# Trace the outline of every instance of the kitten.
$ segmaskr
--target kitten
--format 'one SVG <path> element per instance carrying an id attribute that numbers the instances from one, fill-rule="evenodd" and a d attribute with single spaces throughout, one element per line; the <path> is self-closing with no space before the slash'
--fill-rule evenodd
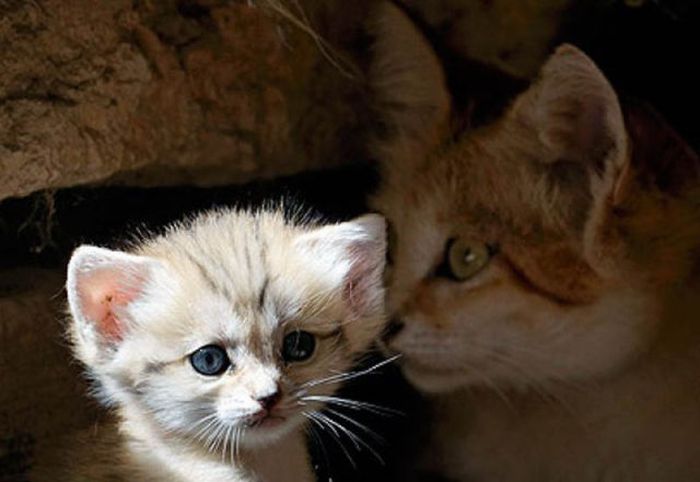
<path id="1" fill-rule="evenodd" d="M 119 431 L 108 428 L 85 443 L 85 450 L 66 460 L 74 466 L 64 479 L 51 471 L 46 480 L 231 481 L 307 482 L 315 480 L 305 446 L 304 429 L 309 422 L 320 424 L 331 415 L 318 413 L 324 403 L 336 403 L 332 395 L 358 357 L 365 352 L 384 324 L 382 276 L 385 256 L 385 222 L 380 215 L 368 215 L 340 224 L 320 226 L 311 223 L 286 221 L 280 211 L 212 211 L 190 222 L 173 226 L 166 234 L 144 241 L 127 253 L 83 245 L 75 251 L 68 266 L 67 289 L 71 318 L 69 330 L 75 353 L 97 383 L 99 398 L 116 412 Z"/>
<path id="2" fill-rule="evenodd" d="M 383 4 L 375 26 L 377 57 L 372 74 L 379 99 L 387 110 L 388 135 L 375 146 L 383 165 L 383 183 L 373 205 L 386 215 L 396 239 L 388 242 L 392 263 L 388 287 L 388 310 L 397 321 L 387 338 L 390 349 L 401 352 L 404 376 L 431 399 L 435 414 L 431 442 L 423 445 L 423 468 L 457 481 L 700 481 L 700 305 L 696 265 L 700 244 L 700 163 L 697 155 L 658 117 L 633 104 L 622 108 L 615 91 L 592 61 L 572 45 L 562 46 L 548 59 L 536 81 L 518 97 L 498 121 L 480 129 L 450 136 L 449 94 L 437 58 L 411 22 L 395 7 Z"/>

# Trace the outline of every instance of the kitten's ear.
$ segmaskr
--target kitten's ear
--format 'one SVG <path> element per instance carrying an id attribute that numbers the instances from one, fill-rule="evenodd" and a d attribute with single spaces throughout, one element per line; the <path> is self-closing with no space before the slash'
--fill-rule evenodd
<path id="1" fill-rule="evenodd" d="M 103 348 L 118 345 L 129 329 L 129 317 L 126 308 L 143 295 L 158 261 L 150 258 L 91 246 L 80 246 L 73 254 L 69 263 L 66 286 L 70 311 L 73 318 L 73 330 L 80 352 L 90 360 Z"/>
<path id="2" fill-rule="evenodd" d="M 540 142 L 543 148 L 538 154 L 539 160 L 554 165 L 558 164 L 581 165 L 601 176 L 606 175 L 617 179 L 625 167 L 627 160 L 627 136 L 620 104 L 613 88 L 591 59 L 574 46 L 566 44 L 559 47 L 542 68 L 538 80 L 515 101 L 510 113 L 510 119 L 529 129 Z"/>
<path id="3" fill-rule="evenodd" d="M 315 258 L 318 267 L 336 289 L 342 290 L 343 299 L 348 309 L 349 319 L 341 325 L 352 351 L 364 350 L 378 335 L 384 322 L 384 289 L 382 281 L 386 257 L 386 222 L 382 216 L 375 214 L 368 214 L 347 222 L 323 227 L 301 237 L 299 242 L 308 253 Z M 361 324 L 352 321 L 363 319 Z"/>
<path id="4" fill-rule="evenodd" d="M 385 139 L 377 143 L 378 156 L 386 163 L 404 163 L 399 167 L 405 170 L 407 161 L 417 160 L 439 141 L 448 125 L 450 99 L 442 67 L 428 42 L 404 12 L 390 2 L 379 2 L 372 13 L 370 29 L 375 37 L 374 56 L 370 70 L 370 81 L 378 102 L 378 108 L 389 130 Z"/>

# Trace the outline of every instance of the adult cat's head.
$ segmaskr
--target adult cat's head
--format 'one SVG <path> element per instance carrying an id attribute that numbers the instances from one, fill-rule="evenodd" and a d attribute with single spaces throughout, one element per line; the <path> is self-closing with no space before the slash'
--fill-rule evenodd
<path id="1" fill-rule="evenodd" d="M 248 446 L 273 440 L 313 416 L 342 381 L 343 375 L 376 337 L 384 322 L 382 276 L 384 267 L 385 223 L 379 215 L 368 215 L 349 222 L 324 226 L 286 221 L 279 212 L 222 211 L 207 214 L 191 222 L 173 227 L 167 234 L 144 242 L 128 253 L 89 246 L 78 247 L 69 263 L 67 289 L 71 315 L 70 334 L 77 357 L 87 366 L 105 402 L 115 405 L 133 433 L 179 440 L 204 450 L 233 451 L 236 444 Z"/>
<path id="2" fill-rule="evenodd" d="M 698 158 L 659 118 L 635 108 L 623 113 L 617 95 L 602 73 L 584 53 L 569 44 L 558 48 L 543 67 L 537 80 L 519 96 L 497 122 L 470 132 L 450 135 L 449 97 L 440 65 L 421 35 L 397 8 L 384 4 L 378 17 L 374 85 L 385 111 L 389 134 L 376 145 L 385 180 L 373 202 L 391 224 L 388 308 L 399 324 L 389 341 L 391 349 L 402 352 L 406 377 L 426 391 L 440 391 L 479 384 L 522 387 L 560 380 L 580 380 L 610 374 L 647 348 L 657 329 L 658 289 L 684 277 L 692 247 L 698 245 Z"/>

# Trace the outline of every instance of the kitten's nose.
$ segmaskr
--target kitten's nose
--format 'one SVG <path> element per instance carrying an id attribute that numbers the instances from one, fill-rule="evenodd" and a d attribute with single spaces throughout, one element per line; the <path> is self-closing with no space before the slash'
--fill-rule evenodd
<path id="1" fill-rule="evenodd" d="M 392 318 L 385 328 L 382 336 L 382 340 L 386 343 L 396 336 L 404 327 L 404 323 L 400 319 L 396 318 Z"/>
<path id="2" fill-rule="evenodd" d="M 273 393 L 269 394 L 257 399 L 258 403 L 260 403 L 262 409 L 268 412 L 277 404 L 281 397 L 281 393 L 278 386 Z"/>

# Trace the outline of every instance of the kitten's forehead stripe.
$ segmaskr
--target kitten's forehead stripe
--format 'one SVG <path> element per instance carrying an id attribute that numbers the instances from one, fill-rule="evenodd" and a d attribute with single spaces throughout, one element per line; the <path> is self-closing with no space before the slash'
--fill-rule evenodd
<path id="1" fill-rule="evenodd" d="M 182 252 L 188 259 L 198 270 L 202 278 L 209 286 L 211 290 L 222 295 L 228 295 L 226 289 L 218 283 L 216 276 L 210 273 L 203 263 L 198 260 L 189 250 L 183 249 Z"/>
<path id="2" fill-rule="evenodd" d="M 270 276 L 266 275 L 259 292 L 258 301 L 258 308 L 259 310 L 263 310 L 265 303 L 266 294 L 267 288 L 269 284 L 269 277 Z"/>

